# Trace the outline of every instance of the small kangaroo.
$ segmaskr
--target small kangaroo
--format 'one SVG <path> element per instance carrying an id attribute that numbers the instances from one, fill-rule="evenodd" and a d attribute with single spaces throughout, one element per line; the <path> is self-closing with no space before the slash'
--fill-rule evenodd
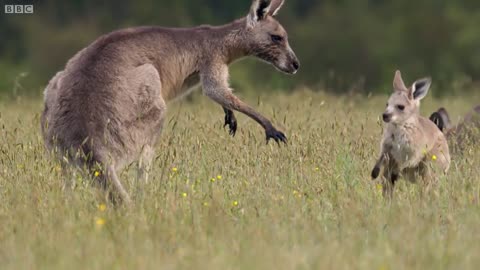
<path id="1" fill-rule="evenodd" d="M 448 113 L 445 108 L 440 108 L 435 112 L 431 114 L 430 118 L 445 135 L 449 143 L 452 152 L 457 152 L 461 153 L 464 149 L 466 143 L 471 142 L 477 142 L 480 138 L 480 105 L 479 105 L 475 107 L 474 106 L 473 110 L 466 114 L 462 121 L 456 125 L 453 125 L 451 121 Z"/>
<path id="2" fill-rule="evenodd" d="M 198 84 L 202 85 L 204 94 L 224 108 L 226 124 L 230 126 L 230 133 L 234 136 L 237 126 L 233 110 L 241 112 L 258 122 L 265 129 L 267 142 L 271 139 L 277 142 L 286 142 L 286 136 L 275 128 L 270 121 L 234 95 L 229 85 L 228 65 L 238 59 L 251 55 L 271 64 L 284 73 L 295 74 L 301 65 L 289 44 L 287 33 L 275 17 L 285 0 L 254 0 L 248 16 L 222 26 L 202 26 L 191 28 L 140 27 L 123 29 L 104 35 L 82 50 L 69 60 L 64 70 L 56 74 L 49 83 L 44 92 L 44 109 L 41 119 L 42 131 L 47 148 L 52 149 L 78 165 L 86 165 L 91 174 L 94 166 L 100 165 L 103 172 L 99 177 L 103 185 L 111 184 L 122 201 L 131 202 L 116 173 L 127 165 L 139 159 L 140 172 L 148 172 L 153 156 L 153 150 L 162 129 L 168 102 L 189 93 Z M 147 180 L 149 174 L 143 174 Z"/>
<path id="3" fill-rule="evenodd" d="M 391 198 L 393 194 L 394 185 L 400 176 L 402 176 L 411 182 L 415 182 L 419 175 L 427 185 L 435 178 L 438 168 L 443 174 L 448 171 L 450 164 L 450 160 L 449 149 L 444 135 L 430 120 L 421 116 L 419 112 L 420 102 L 427 94 L 431 83 L 431 78 L 426 78 L 415 81 L 411 87 L 407 88 L 402 79 L 400 71 L 396 71 L 393 83 L 394 92 L 389 98 L 386 109 L 382 116 L 383 120 L 386 124 L 381 146 L 381 153 L 372 171 L 371 175 L 373 179 L 377 179 L 383 167 L 383 196 Z"/>

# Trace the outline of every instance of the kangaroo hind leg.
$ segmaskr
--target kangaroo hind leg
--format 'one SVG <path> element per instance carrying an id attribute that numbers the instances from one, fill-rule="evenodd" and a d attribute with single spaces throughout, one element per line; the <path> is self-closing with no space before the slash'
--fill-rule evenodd
<path id="1" fill-rule="evenodd" d="M 166 112 L 166 104 L 162 95 L 162 86 L 158 71 L 152 64 L 146 64 L 137 67 L 129 71 L 126 77 L 128 82 L 128 93 L 133 101 L 133 108 L 134 114 L 130 116 L 128 122 L 130 123 L 129 132 L 129 138 L 133 139 L 130 146 L 132 154 L 136 152 L 137 156 L 132 156 L 132 162 L 137 160 L 137 192 L 143 191 L 143 187 L 148 181 L 152 162 L 154 155 L 154 147 L 160 135 L 163 125 Z"/>

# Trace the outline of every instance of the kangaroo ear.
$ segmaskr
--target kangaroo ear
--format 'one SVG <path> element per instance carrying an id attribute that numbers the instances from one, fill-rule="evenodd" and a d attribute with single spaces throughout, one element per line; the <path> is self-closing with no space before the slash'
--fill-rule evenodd
<path id="1" fill-rule="evenodd" d="M 434 122 L 441 131 L 444 131 L 451 128 L 451 124 L 449 115 L 446 109 L 442 107 L 431 115 L 429 119 Z"/>
<path id="2" fill-rule="evenodd" d="M 409 97 L 414 100 L 418 100 L 418 101 L 424 98 L 427 94 L 431 84 L 431 78 L 424 78 L 414 82 L 411 88 L 409 93 Z"/>
<path id="3" fill-rule="evenodd" d="M 444 129 L 450 129 L 451 127 L 451 121 L 448 113 L 446 109 L 442 107 L 438 110 L 437 111 L 437 112 L 440 116 L 442 120 Z"/>
<path id="4" fill-rule="evenodd" d="M 277 15 L 279 11 L 282 7 L 285 1 L 283 0 L 272 0 L 271 3 L 270 8 L 268 14 L 268 15 L 272 16 L 276 16 Z"/>
<path id="5" fill-rule="evenodd" d="M 274 0 L 254 0 L 251 7 L 249 14 L 247 17 L 247 20 L 248 26 L 253 27 L 257 22 L 262 20 L 266 18 L 269 14 L 270 10 L 271 10 L 272 2 L 278 2 Z"/>
<path id="6" fill-rule="evenodd" d="M 445 124 L 439 112 L 433 112 L 429 118 L 439 129 L 443 132 L 445 128 Z"/>
<path id="7" fill-rule="evenodd" d="M 393 84 L 394 91 L 407 91 L 407 87 L 406 87 L 401 75 L 401 72 L 398 70 L 397 70 L 394 77 Z"/>

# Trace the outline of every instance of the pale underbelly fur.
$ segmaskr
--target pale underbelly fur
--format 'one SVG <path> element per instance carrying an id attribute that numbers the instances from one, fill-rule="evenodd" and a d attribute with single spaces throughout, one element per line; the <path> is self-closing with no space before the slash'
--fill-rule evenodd
<path id="1" fill-rule="evenodd" d="M 425 150 L 419 150 L 417 145 L 413 144 L 410 139 L 408 135 L 400 133 L 389 137 L 393 138 L 385 143 L 390 150 L 390 154 L 392 158 L 396 161 L 398 166 L 400 170 L 407 168 L 412 168 L 417 166 L 423 159 Z"/>

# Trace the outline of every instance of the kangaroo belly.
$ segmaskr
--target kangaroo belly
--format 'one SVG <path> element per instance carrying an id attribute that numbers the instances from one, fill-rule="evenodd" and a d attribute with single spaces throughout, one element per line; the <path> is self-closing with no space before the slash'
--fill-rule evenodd
<path id="1" fill-rule="evenodd" d="M 415 150 L 408 146 L 396 144 L 392 146 L 390 154 L 397 163 L 400 169 L 415 167 L 421 160 L 422 159 L 416 155 L 418 155 Z"/>
<path id="2" fill-rule="evenodd" d="M 398 165 L 399 169 L 402 170 L 405 168 L 409 168 L 416 167 L 421 161 L 423 157 L 423 153 L 427 150 L 420 150 L 417 145 L 413 143 L 408 134 L 399 133 L 390 137 L 390 139 L 386 141 L 386 146 L 389 151 L 391 157 L 395 160 Z"/>

